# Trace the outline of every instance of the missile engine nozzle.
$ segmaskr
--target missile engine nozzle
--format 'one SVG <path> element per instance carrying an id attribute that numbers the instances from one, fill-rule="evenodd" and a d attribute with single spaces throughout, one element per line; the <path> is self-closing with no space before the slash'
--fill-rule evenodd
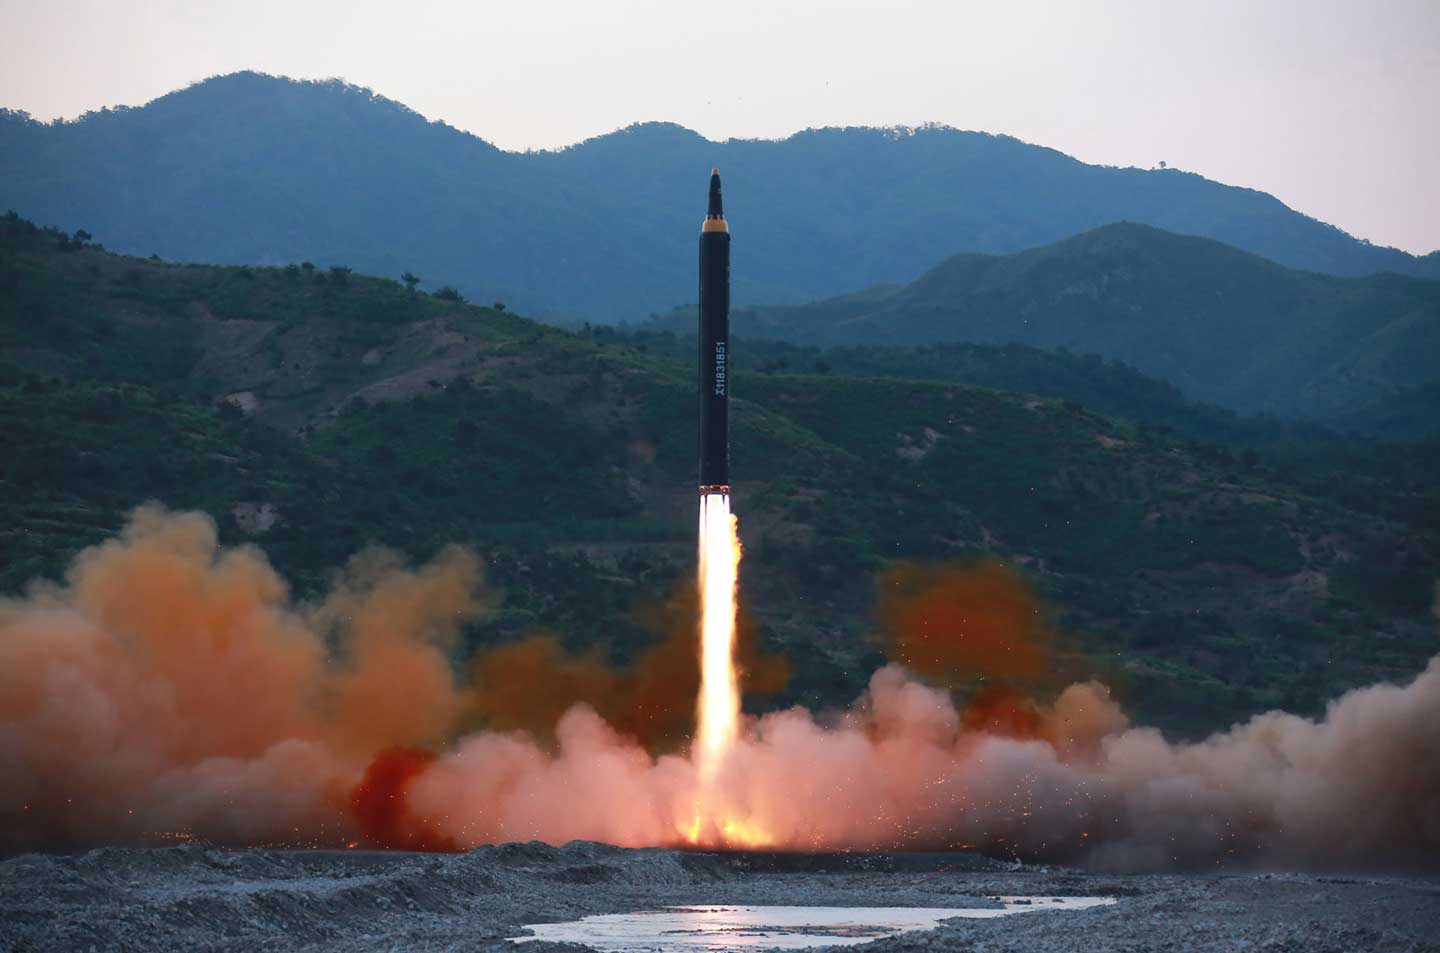
<path id="1" fill-rule="evenodd" d="M 707 213 L 700 238 L 699 259 L 699 311 L 700 493 L 729 492 L 728 451 L 728 402 L 730 377 L 728 333 L 730 237 L 724 217 L 720 178 L 717 168 L 711 172 Z"/>

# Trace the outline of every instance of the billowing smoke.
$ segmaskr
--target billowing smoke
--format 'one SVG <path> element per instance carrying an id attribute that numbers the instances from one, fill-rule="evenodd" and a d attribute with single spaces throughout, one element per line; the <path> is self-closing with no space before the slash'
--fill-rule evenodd
<path id="1" fill-rule="evenodd" d="M 135 841 L 149 836 L 198 835 L 228 842 L 332 842 L 351 826 L 345 800 L 358 772 L 378 749 L 398 745 L 436 745 L 446 740 L 463 701 L 454 688 L 447 654 L 462 624 L 475 615 L 479 562 L 460 549 L 448 550 L 420 571 L 409 571 L 381 552 L 360 555 L 339 575 L 329 597 L 315 606 L 293 606 L 284 583 L 256 548 L 218 549 L 215 527 L 207 517 L 142 506 L 119 538 L 80 553 L 60 586 L 36 584 L 24 600 L 0 602 L 0 847 L 8 848 Z"/>
<path id="2" fill-rule="evenodd" d="M 797 708 L 747 720 L 741 739 L 706 787 L 682 750 L 642 742 L 645 711 L 693 710 L 693 692 L 672 702 L 663 676 L 693 666 L 694 634 L 657 641 L 656 659 L 619 671 L 543 637 L 483 655 L 459 679 L 452 661 L 459 629 L 482 611 L 477 560 L 456 549 L 415 570 L 377 552 L 354 559 L 320 603 L 296 604 L 258 549 L 221 549 L 206 517 L 143 507 L 118 539 L 83 552 L 64 578 L 0 608 L 0 849 L 156 841 L 178 834 L 229 843 L 343 844 L 454 850 L 496 840 L 589 838 L 623 844 L 830 848 L 973 847 L 1028 859 L 1071 860 L 1128 870 L 1244 860 L 1307 867 L 1434 865 L 1440 843 L 1440 659 L 1406 686 L 1380 685 L 1348 693 L 1316 721 L 1270 712 L 1198 744 L 1169 744 L 1154 730 L 1131 727 L 1103 685 L 1086 681 L 1032 699 L 1015 693 L 1027 681 L 1044 681 L 1046 629 L 1019 578 L 996 566 L 900 578 L 880 617 L 897 664 L 879 670 L 852 709 L 822 717 Z M 973 703 L 957 706 L 950 689 L 957 684 Z M 996 686 L 1011 692 L 997 717 Z"/>
<path id="3" fill-rule="evenodd" d="M 878 671 L 863 702 L 829 726 L 798 709 L 764 716 L 752 725 L 707 800 L 738 836 L 708 838 L 713 842 L 808 849 L 929 848 L 973 847 L 1032 859 L 1079 860 L 1113 868 L 1151 869 L 1247 858 L 1293 866 L 1433 866 L 1440 828 L 1440 661 L 1407 687 L 1377 686 L 1346 695 L 1318 722 L 1272 712 L 1197 745 L 1170 745 L 1154 730 L 1130 727 L 1104 687 L 1094 683 L 1071 686 L 1050 706 L 1037 710 L 1037 736 L 1024 740 L 969 730 L 948 695 L 919 684 L 897 666 Z M 545 753 L 516 737 L 480 735 L 467 739 L 417 779 L 409 791 L 409 809 L 460 844 L 517 839 L 596 839 L 631 845 L 676 843 L 691 822 L 690 807 L 697 795 L 689 763 L 671 756 L 656 760 L 612 732 L 592 711 L 578 706 L 561 719 L 558 753 Z"/>
<path id="4" fill-rule="evenodd" d="M 616 668 L 598 649 L 569 653 L 556 635 L 539 634 L 477 654 L 468 665 L 470 710 L 489 728 L 501 731 L 523 731 L 546 742 L 551 741 L 564 713 L 581 702 L 600 714 L 615 730 L 654 751 L 680 748 L 693 730 L 700 675 L 696 646 L 697 592 L 688 584 L 663 603 L 645 603 L 635 611 L 636 621 L 653 639 L 626 668 Z M 761 651 L 758 626 L 749 614 L 742 612 L 738 620 L 735 658 L 746 690 L 750 695 L 765 696 L 780 693 L 789 681 L 789 663 L 785 656 Z"/>

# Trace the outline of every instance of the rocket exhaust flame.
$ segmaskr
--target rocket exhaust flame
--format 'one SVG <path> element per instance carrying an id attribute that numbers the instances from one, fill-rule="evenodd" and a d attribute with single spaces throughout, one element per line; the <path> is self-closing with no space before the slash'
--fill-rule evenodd
<path id="1" fill-rule="evenodd" d="M 736 518 L 730 511 L 728 493 L 711 493 L 700 496 L 699 554 L 701 685 L 697 714 L 697 735 L 694 748 L 694 756 L 701 782 L 713 782 L 727 753 L 734 744 L 739 732 L 740 696 L 734 661 L 737 574 L 741 553 Z"/>
<path id="2" fill-rule="evenodd" d="M 762 825 L 733 811 L 719 789 L 720 774 L 740 738 L 740 690 L 735 658 L 737 605 L 736 588 L 741 551 L 736 517 L 730 512 L 728 493 L 706 493 L 700 497 L 700 533 L 699 576 L 701 607 L 700 634 L 701 687 L 697 707 L 697 733 L 691 756 L 694 767 L 697 794 L 694 817 L 680 831 L 686 843 L 697 846 L 758 848 L 771 846 L 774 841 Z"/>

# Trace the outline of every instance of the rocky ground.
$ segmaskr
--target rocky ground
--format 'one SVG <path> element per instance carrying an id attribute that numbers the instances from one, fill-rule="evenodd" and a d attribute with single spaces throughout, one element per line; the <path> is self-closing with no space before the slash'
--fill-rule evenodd
<path id="1" fill-rule="evenodd" d="M 627 850 L 579 842 L 560 849 L 538 844 L 510 844 L 450 855 L 332 851 L 226 850 L 197 846 L 156 849 L 104 849 L 69 855 L 27 855 L 0 862 L 0 951 L 276 950 L 325 951 L 507 951 L 523 924 L 698 903 L 961 907 L 990 906 L 995 895 L 1104 895 L 1119 898 L 1117 905 L 1080 912 L 1054 912 L 948 923 L 936 930 L 877 941 L 864 948 L 882 953 L 918 950 L 1023 951 L 1267 951 L 1271 953 L 1440 952 L 1440 880 L 1254 873 L 1119 876 L 1006 864 L 966 855 L 729 855 Z M 533 944 L 524 953 L 581 949 Z"/>

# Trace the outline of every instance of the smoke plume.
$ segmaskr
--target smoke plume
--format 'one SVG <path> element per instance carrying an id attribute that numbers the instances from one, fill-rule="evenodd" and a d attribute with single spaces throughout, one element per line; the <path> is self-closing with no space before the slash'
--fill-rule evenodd
<path id="1" fill-rule="evenodd" d="M 556 635 L 539 634 L 475 654 L 469 665 L 470 707 L 491 730 L 526 732 L 545 741 L 551 741 L 564 713 L 581 702 L 600 714 L 616 730 L 653 751 L 675 750 L 694 730 L 695 700 L 701 683 L 696 628 L 699 602 L 693 582 L 688 582 L 663 603 L 646 603 L 634 612 L 638 622 L 654 639 L 625 669 L 617 669 L 596 649 L 569 653 Z M 737 624 L 735 659 L 746 695 L 767 696 L 782 692 L 789 680 L 789 662 L 784 656 L 761 651 L 758 628 L 751 614 L 741 611 Z"/>
<path id="2" fill-rule="evenodd" d="M 647 734 L 645 725 L 693 708 L 693 683 L 672 703 L 665 679 L 693 667 L 694 631 L 656 641 L 653 659 L 621 671 L 542 637 L 486 653 L 460 678 L 452 661 L 460 628 L 483 611 L 477 559 L 457 548 L 415 570 L 380 552 L 353 559 L 320 603 L 298 604 L 258 549 L 221 549 L 208 518 L 145 507 L 116 539 L 81 553 L 60 584 L 36 584 L 23 599 L 0 601 L 0 850 L 161 841 L 181 835 L 234 844 L 364 844 L 419 849 L 462 849 L 492 840 L 589 838 L 621 844 L 835 849 L 972 847 L 1019 857 L 1137 870 L 1234 861 L 1305 867 L 1434 866 L 1440 843 L 1440 658 L 1408 684 L 1362 688 L 1334 701 L 1319 721 L 1270 712 L 1196 744 L 1170 744 L 1155 730 L 1131 726 L 1105 687 L 1091 680 L 1029 697 L 1020 683 L 1044 680 L 1048 639 L 1026 589 L 999 568 L 939 571 L 906 579 L 880 614 L 897 663 L 879 670 L 850 710 L 822 717 L 798 708 L 746 719 L 741 739 L 705 788 L 683 748 L 658 743 L 673 727 Z M 963 686 L 969 702 L 957 705 L 949 685 Z"/>
<path id="3" fill-rule="evenodd" d="M 140 507 L 119 538 L 80 553 L 60 586 L 35 584 L 25 600 L 0 602 L 0 773 L 0 846 L 7 848 L 122 842 L 170 834 L 193 834 L 227 842 L 333 842 L 350 824 L 344 804 L 358 771 L 378 749 L 400 745 L 433 745 L 445 740 L 461 705 L 446 655 L 462 623 L 479 611 L 472 595 L 480 574 L 475 557 L 453 548 L 417 572 L 380 553 L 360 555 L 340 574 L 329 597 L 315 606 L 293 606 L 284 583 L 256 548 L 220 549 L 208 517 Z"/>

